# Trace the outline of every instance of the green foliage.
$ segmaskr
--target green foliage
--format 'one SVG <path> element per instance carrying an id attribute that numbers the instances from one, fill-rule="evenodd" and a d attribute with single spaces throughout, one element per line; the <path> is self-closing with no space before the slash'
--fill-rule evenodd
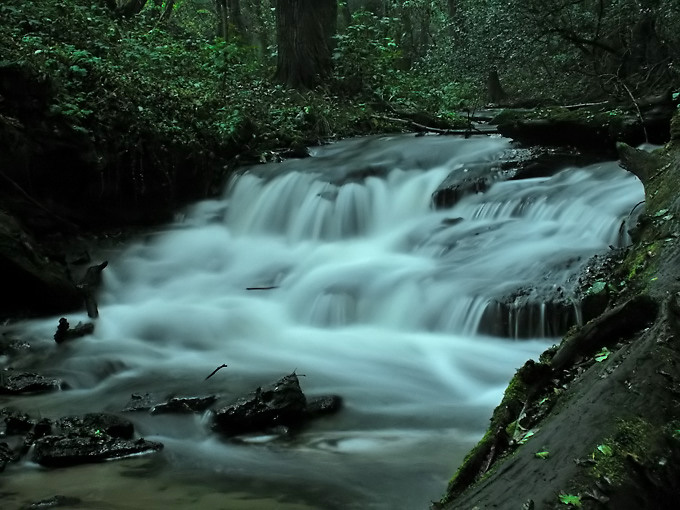
<path id="1" fill-rule="evenodd" d="M 564 504 L 578 508 L 582 507 L 581 497 L 577 495 L 567 494 L 562 493 L 558 497 L 559 501 Z"/>
<path id="2" fill-rule="evenodd" d="M 352 23 L 344 33 L 336 36 L 336 47 L 333 56 L 337 81 L 339 89 L 353 94 L 370 91 L 385 99 L 389 99 L 394 96 L 395 87 L 399 80 L 397 68 L 397 64 L 401 54 L 393 38 L 388 35 L 391 22 L 389 18 L 379 17 L 369 12 L 359 11 L 353 14 Z"/>

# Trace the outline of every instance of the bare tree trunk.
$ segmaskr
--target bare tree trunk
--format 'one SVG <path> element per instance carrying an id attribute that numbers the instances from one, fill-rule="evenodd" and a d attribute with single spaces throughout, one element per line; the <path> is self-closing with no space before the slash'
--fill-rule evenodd
<path id="1" fill-rule="evenodd" d="M 335 33 L 337 25 L 337 0 L 276 0 L 277 43 L 278 49 L 277 69 L 275 77 L 278 81 L 294 88 L 303 89 L 311 89 L 327 80 L 331 73 L 331 59 L 332 37 Z"/>
<path id="2" fill-rule="evenodd" d="M 147 0 L 126 0 L 120 4 L 116 10 L 118 14 L 125 17 L 129 16 L 133 16 L 139 13 L 143 9 L 147 2 Z"/>
<path id="3" fill-rule="evenodd" d="M 497 69 L 494 68 L 489 72 L 487 84 L 489 101 L 496 104 L 500 103 L 507 98 L 507 93 L 504 91 L 500 81 Z"/>

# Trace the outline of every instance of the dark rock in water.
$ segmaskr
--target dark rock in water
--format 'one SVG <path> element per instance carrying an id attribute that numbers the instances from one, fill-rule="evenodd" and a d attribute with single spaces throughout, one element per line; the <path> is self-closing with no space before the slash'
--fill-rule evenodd
<path id="1" fill-rule="evenodd" d="M 0 412 L 0 416 L 4 416 L 4 424 L 5 426 L 4 431 L 0 431 L 4 436 L 21 435 L 27 433 L 34 427 L 35 423 L 27 414 L 11 409 L 4 409 Z"/>
<path id="2" fill-rule="evenodd" d="M 69 508 L 75 506 L 79 506 L 81 502 L 78 498 L 56 495 L 56 496 L 31 503 L 22 507 L 21 510 L 45 510 L 53 508 Z"/>
<path id="3" fill-rule="evenodd" d="M 94 332 L 94 323 L 84 323 L 80 322 L 73 328 L 71 328 L 66 318 L 60 318 L 58 326 L 54 338 L 55 342 L 59 344 L 63 343 L 65 341 L 70 340 L 88 335 Z"/>
<path id="4" fill-rule="evenodd" d="M 164 447 L 160 442 L 148 441 L 144 439 L 130 440 L 115 438 L 103 433 L 98 436 L 90 437 L 47 436 L 36 441 L 34 448 L 33 461 L 47 467 L 66 467 L 86 463 L 98 462 L 158 451 Z"/>
<path id="5" fill-rule="evenodd" d="M 123 410 L 123 412 L 127 412 L 148 411 L 154 406 L 155 399 L 148 393 L 143 395 L 137 394 L 132 394 L 129 400 Z"/>
<path id="6" fill-rule="evenodd" d="M 233 405 L 217 410 L 213 417 L 213 429 L 227 435 L 235 435 L 263 430 L 278 426 L 293 426 L 300 425 L 303 419 L 303 414 L 307 404 L 306 399 L 299 385 L 297 374 L 290 374 L 264 389 L 258 388 L 254 396 L 249 399 L 243 399 Z"/>
<path id="7" fill-rule="evenodd" d="M 284 377 L 275 383 L 265 388 L 258 388 L 254 396 L 248 399 L 243 399 L 232 405 L 215 411 L 213 418 L 213 430 L 229 436 L 279 428 L 286 430 L 301 428 L 308 420 L 336 412 L 340 409 L 343 400 L 337 396 L 331 396 L 319 397 L 308 403 L 300 387 L 297 375 L 293 373 Z"/>
<path id="8" fill-rule="evenodd" d="M 435 191 L 432 196 L 434 205 L 438 208 L 444 208 L 451 207 L 467 195 L 484 192 L 496 182 L 541 177 L 549 177 L 569 166 L 581 166 L 592 163 L 597 160 L 595 156 L 567 148 L 534 147 L 529 149 L 525 148 L 515 148 L 505 151 L 499 160 L 491 161 L 482 161 L 456 169 L 449 174 L 446 179 Z"/>
<path id="9" fill-rule="evenodd" d="M 21 373 L 4 376 L 0 381 L 0 394 L 6 394 L 15 395 L 19 394 L 42 393 L 61 390 L 62 380 L 47 378 L 39 374 L 27 373 Z"/>
<path id="10" fill-rule="evenodd" d="M 181 414 L 200 413 L 206 410 L 216 401 L 217 397 L 213 395 L 212 396 L 200 397 L 178 397 L 170 399 L 166 402 L 155 405 L 150 410 L 151 414 L 163 414 L 176 413 Z"/>
<path id="11" fill-rule="evenodd" d="M 86 437 L 90 436 L 95 437 L 105 434 L 114 438 L 127 439 L 131 439 L 134 434 L 134 426 L 130 420 L 111 414 L 103 413 L 91 413 L 80 417 L 68 417 L 60 419 L 58 424 L 63 433 L 70 436 L 78 435 Z"/>
<path id="12" fill-rule="evenodd" d="M 16 460 L 16 456 L 8 444 L 3 442 L 4 443 L 0 443 L 0 472 L 4 471 L 7 464 L 11 462 Z"/>
<path id="13" fill-rule="evenodd" d="M 309 401 L 304 413 L 306 418 L 311 419 L 335 413 L 341 409 L 343 401 L 341 397 L 336 395 L 332 395 L 328 396 L 324 396 L 315 398 Z"/>

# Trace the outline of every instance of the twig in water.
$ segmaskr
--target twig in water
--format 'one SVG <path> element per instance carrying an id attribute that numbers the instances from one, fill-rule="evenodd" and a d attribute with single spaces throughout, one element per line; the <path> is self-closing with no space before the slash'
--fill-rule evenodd
<path id="1" fill-rule="evenodd" d="M 223 365 L 218 366 L 212 373 L 205 378 L 205 380 L 207 380 L 217 373 L 217 372 L 223 368 L 225 368 L 229 365 L 225 364 L 221 364 Z"/>

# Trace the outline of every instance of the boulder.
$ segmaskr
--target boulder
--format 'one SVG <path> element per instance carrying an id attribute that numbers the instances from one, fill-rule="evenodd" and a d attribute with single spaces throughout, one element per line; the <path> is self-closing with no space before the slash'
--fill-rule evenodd
<path id="1" fill-rule="evenodd" d="M 20 394 L 43 393 L 60 390 L 63 384 L 61 380 L 57 379 L 47 378 L 38 374 L 23 372 L 6 376 L 0 378 L 0 394 L 4 394 L 15 395 Z"/>
<path id="2" fill-rule="evenodd" d="M 164 447 L 160 442 L 148 441 L 142 438 L 134 439 L 134 425 L 128 420 L 115 415 L 104 413 L 91 413 L 82 416 L 66 417 L 57 422 L 55 433 L 37 439 L 34 444 L 33 461 L 47 467 L 65 467 L 80 464 L 98 462 L 158 451 Z"/>
<path id="3" fill-rule="evenodd" d="M 47 436 L 36 441 L 34 448 L 33 461 L 47 467 L 66 467 L 86 463 L 93 463 L 159 451 L 164 447 L 161 443 L 142 439 L 130 440 L 115 438 L 103 433 L 95 437 L 81 437 Z"/>
<path id="4" fill-rule="evenodd" d="M 234 404 L 220 409 L 214 412 L 212 422 L 212 429 L 227 436 L 258 432 L 279 427 L 289 429 L 296 429 L 302 426 L 310 419 L 336 412 L 341 408 L 341 398 L 336 396 L 321 397 L 308 403 L 307 399 L 300 388 L 298 376 L 293 373 L 264 388 L 257 388 L 254 395 L 250 398 L 240 400 Z"/>

